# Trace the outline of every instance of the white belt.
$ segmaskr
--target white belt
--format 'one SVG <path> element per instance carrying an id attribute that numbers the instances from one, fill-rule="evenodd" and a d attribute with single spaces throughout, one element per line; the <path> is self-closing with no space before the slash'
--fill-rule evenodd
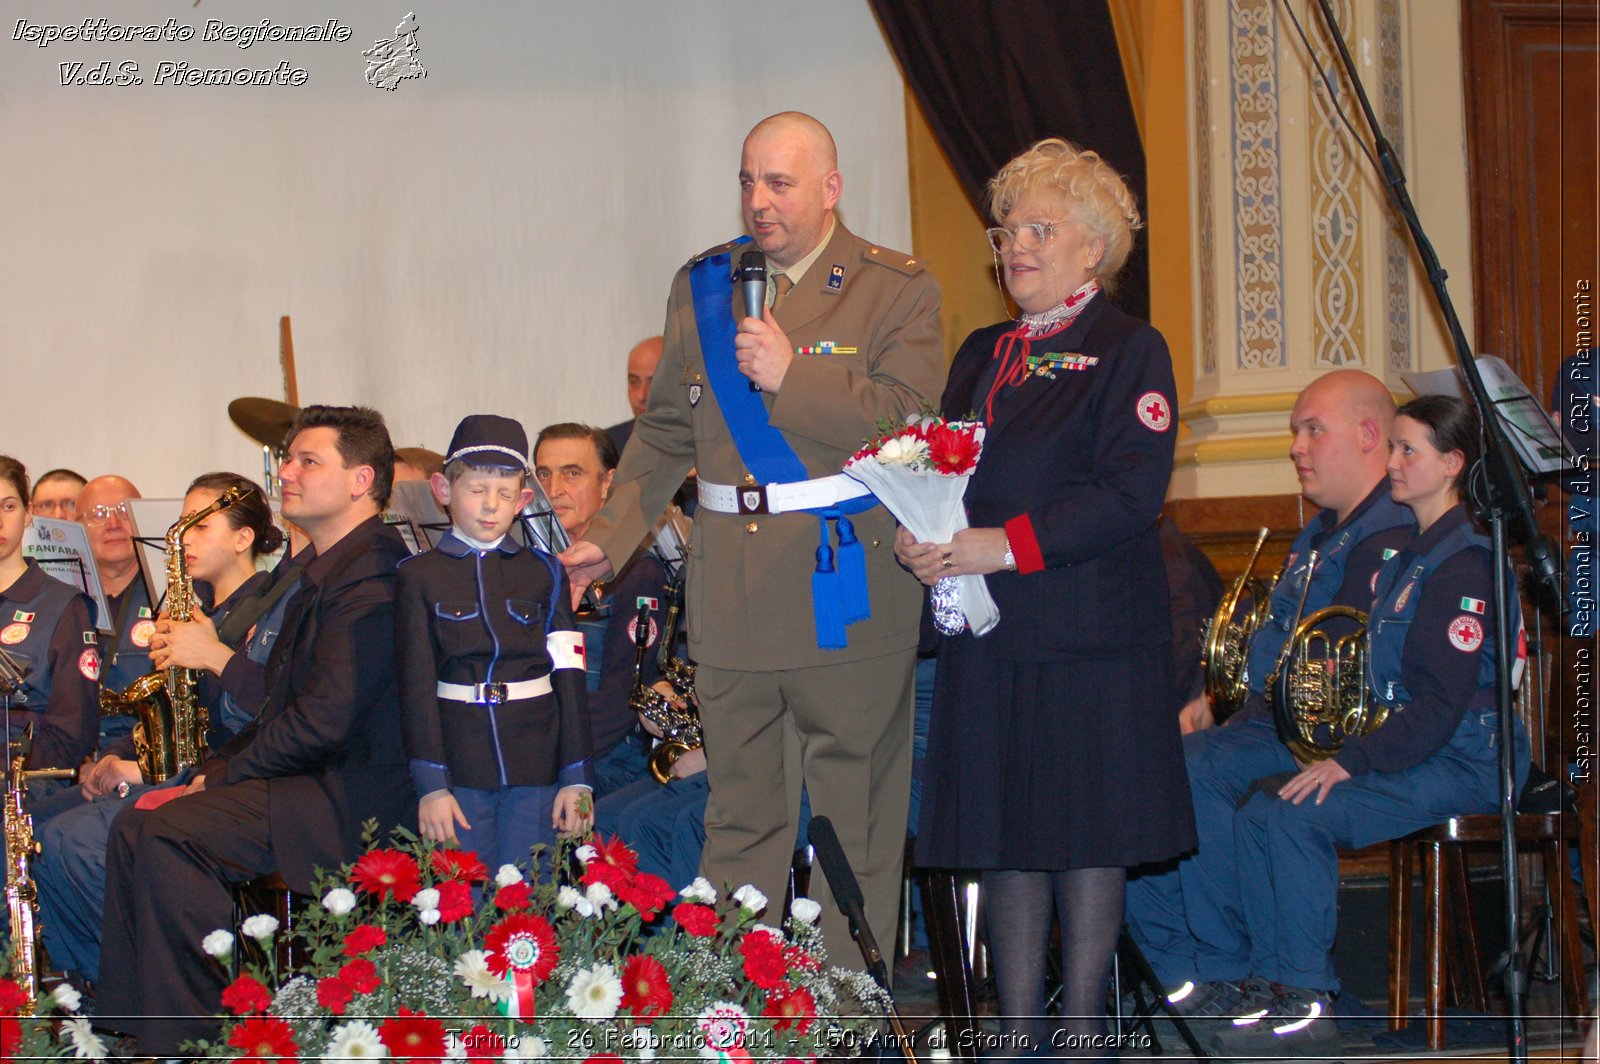
<path id="1" fill-rule="evenodd" d="M 870 494 L 870 488 L 843 473 L 804 481 L 761 485 L 726 485 L 709 482 L 703 478 L 698 479 L 698 499 L 700 505 L 714 512 L 745 515 L 776 514 L 834 506 L 842 502 Z"/>
<path id="2" fill-rule="evenodd" d="M 452 701 L 493 705 L 509 701 L 532 698 L 551 693 L 552 687 L 549 675 L 534 679 L 508 683 L 490 683 L 467 685 L 439 682 L 436 687 L 436 693 L 439 698 Z"/>

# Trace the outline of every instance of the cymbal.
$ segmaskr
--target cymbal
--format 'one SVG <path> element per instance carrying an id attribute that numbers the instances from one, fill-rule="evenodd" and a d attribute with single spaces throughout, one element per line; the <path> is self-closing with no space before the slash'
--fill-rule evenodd
<path id="1" fill-rule="evenodd" d="M 235 425 L 248 436 L 265 446 L 277 449 L 284 447 L 289 429 L 300 412 L 299 408 L 290 404 L 272 399 L 255 397 L 244 397 L 231 401 L 228 406 L 228 415 Z"/>

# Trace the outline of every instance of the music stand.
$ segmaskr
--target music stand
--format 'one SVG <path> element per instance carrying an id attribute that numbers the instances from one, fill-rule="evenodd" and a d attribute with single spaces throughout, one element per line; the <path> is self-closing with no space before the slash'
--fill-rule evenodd
<path id="1" fill-rule="evenodd" d="M 86 529 L 76 522 L 36 517 L 24 530 L 23 553 L 34 560 L 45 573 L 77 589 L 90 597 L 96 609 L 96 628 L 107 634 L 113 634 L 113 621 L 98 570 L 88 544 Z"/>

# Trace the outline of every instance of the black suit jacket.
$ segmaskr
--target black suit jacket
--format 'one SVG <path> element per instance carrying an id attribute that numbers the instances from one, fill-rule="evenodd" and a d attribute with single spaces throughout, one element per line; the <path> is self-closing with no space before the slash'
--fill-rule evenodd
<path id="1" fill-rule="evenodd" d="M 1032 343 L 1032 354 L 1078 354 L 1098 361 L 1079 369 L 1055 369 L 1055 379 L 1038 376 L 998 401 L 980 462 L 964 494 L 972 527 L 1007 527 L 1022 570 L 1042 560 L 1042 571 L 998 572 L 985 577 L 1002 619 L 984 639 L 1006 660 L 1033 661 L 1118 654 L 1167 642 L 1171 637 L 1168 590 L 1156 524 L 1170 479 L 1175 438 L 1175 388 L 1168 348 L 1156 329 L 1119 311 L 1101 294 L 1061 333 Z M 947 418 L 982 414 L 996 341 L 1015 324 L 1007 322 L 972 333 L 957 352 L 941 406 Z"/>
<path id="2" fill-rule="evenodd" d="M 290 606 L 266 668 L 266 700 L 255 722 L 236 736 L 202 768 L 209 786 L 267 780 L 271 839 L 281 874 L 293 889 L 308 893 L 316 866 L 331 870 L 360 854 L 362 822 L 375 817 L 385 833 L 396 824 L 414 823 L 416 807 L 401 740 L 394 645 L 395 566 L 409 553 L 400 536 L 375 516 L 357 527 L 325 553 L 301 552 L 302 586 Z"/>

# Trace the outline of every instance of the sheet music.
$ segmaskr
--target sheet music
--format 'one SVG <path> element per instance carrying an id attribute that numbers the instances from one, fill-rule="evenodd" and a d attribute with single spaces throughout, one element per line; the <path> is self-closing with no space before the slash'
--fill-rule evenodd
<path id="1" fill-rule="evenodd" d="M 36 561 L 45 573 L 89 595 L 96 606 L 96 625 L 100 631 L 110 634 L 114 631 L 114 622 L 88 542 L 86 528 L 77 522 L 34 517 L 31 525 L 24 528 L 23 553 Z"/>
<path id="2" fill-rule="evenodd" d="M 1495 414 L 1505 428 L 1507 437 L 1526 471 L 1536 475 L 1577 468 L 1577 457 L 1572 454 L 1542 405 L 1501 358 L 1487 354 L 1477 356 L 1476 361 Z M 1472 399 L 1459 367 L 1437 371 L 1403 374 L 1404 382 L 1418 395 L 1433 394 L 1457 396 L 1470 403 Z"/>
<path id="3" fill-rule="evenodd" d="M 385 522 L 397 528 L 414 554 L 431 549 L 449 526 L 449 517 L 433 497 L 431 486 L 425 481 L 406 481 L 394 485 L 388 511 L 384 515 Z"/>
<path id="4" fill-rule="evenodd" d="M 150 602 L 155 605 L 153 612 L 159 612 L 166 591 L 166 576 L 165 537 L 167 532 L 182 516 L 183 499 L 130 499 L 126 500 L 131 528 Z"/>

